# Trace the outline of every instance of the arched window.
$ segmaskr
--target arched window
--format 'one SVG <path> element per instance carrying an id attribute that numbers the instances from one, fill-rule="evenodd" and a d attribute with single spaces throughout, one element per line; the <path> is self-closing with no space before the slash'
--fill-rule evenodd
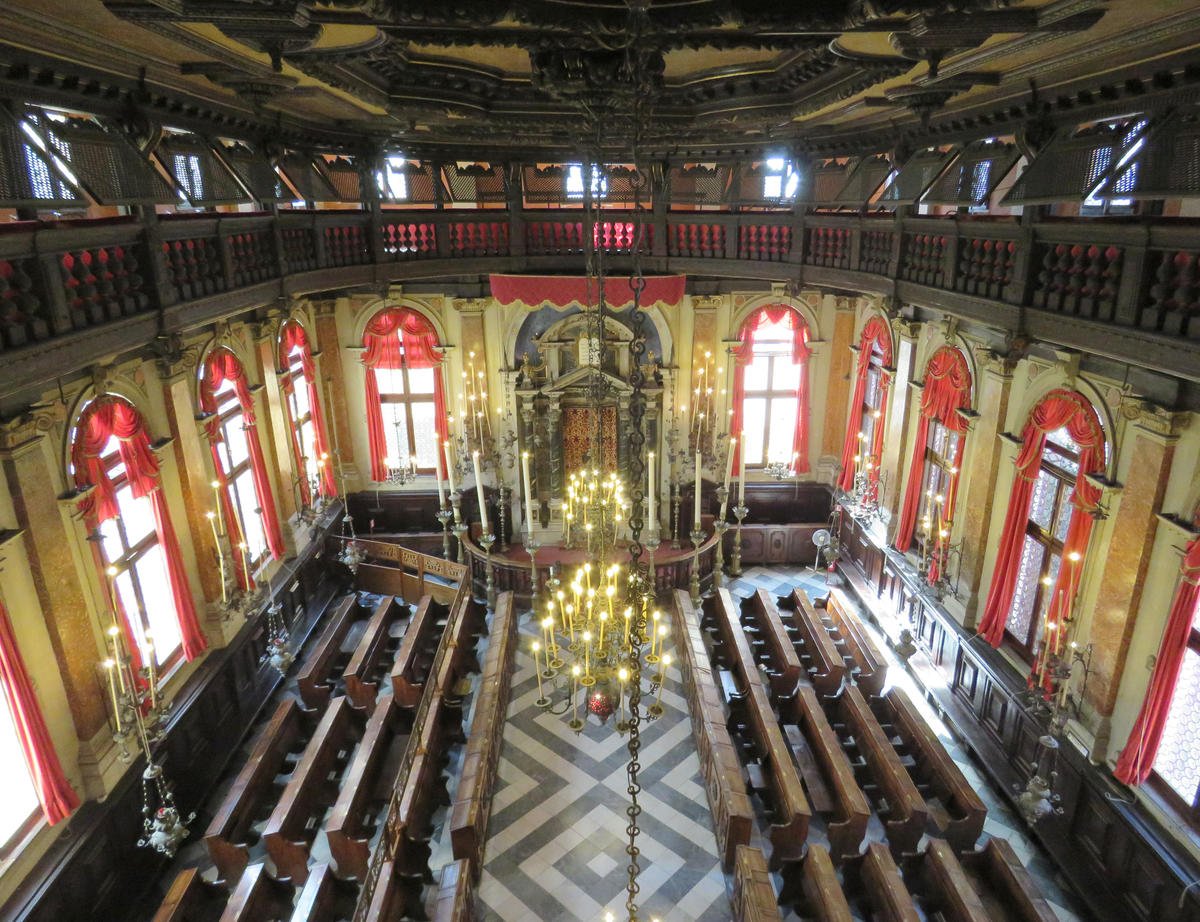
<path id="1" fill-rule="evenodd" d="M 247 550 L 245 567 L 236 567 L 239 581 L 245 582 L 245 572 L 257 566 L 268 553 L 277 559 L 284 556 L 284 547 L 273 496 L 255 421 L 253 403 L 243 365 L 226 347 L 218 347 L 210 352 L 203 366 L 200 390 L 200 404 L 207 417 L 205 425 L 210 442 L 222 501 L 222 516 L 235 549 L 244 541 Z"/>
<path id="2" fill-rule="evenodd" d="M 735 374 L 733 387 L 731 433 L 739 435 L 738 462 L 753 467 L 779 461 L 793 461 L 798 472 L 808 472 L 808 446 L 809 408 L 808 387 L 809 329 L 800 313 L 784 304 L 756 310 L 743 324 L 739 335 L 740 345 L 734 349 Z"/>
<path id="3" fill-rule="evenodd" d="M 377 312 L 368 323 L 363 336 L 367 418 L 372 480 L 386 481 L 389 465 L 407 464 L 415 457 L 418 472 L 435 473 L 440 444 L 448 439 L 445 398 L 440 370 L 441 358 L 435 330 L 424 316 L 410 308 L 390 307 Z"/>
<path id="4" fill-rule="evenodd" d="M 845 491 L 853 490 L 858 456 L 862 465 L 871 462 L 871 478 L 877 481 L 886 417 L 886 406 L 890 383 L 888 369 L 892 360 L 892 344 L 889 326 L 883 318 L 875 316 L 866 323 L 860 337 L 855 385 L 850 404 L 848 428 L 844 442 L 838 486 Z"/>
<path id="5" fill-rule="evenodd" d="M 1088 400 L 1075 391 L 1054 390 L 1035 407 L 1026 423 L 1016 464 L 1017 471 L 980 631 L 996 647 L 1006 638 L 1030 661 L 1046 646 L 1052 654 L 1061 652 L 1072 615 L 1093 521 L 1091 514 L 1100 498 L 1099 489 L 1088 482 L 1085 476 L 1105 470 L 1105 439 L 1099 420 Z"/>
<path id="6" fill-rule="evenodd" d="M 941 554 L 935 553 L 935 546 L 947 539 L 953 519 L 959 472 L 961 468 L 965 438 L 966 421 L 958 412 L 970 405 L 971 377 L 964 355 L 951 346 L 943 346 L 934 352 L 925 368 L 920 414 L 914 440 L 914 448 L 895 541 L 897 550 L 907 551 L 915 539 L 937 567 Z M 928 575 L 935 581 L 937 576 L 932 569 Z"/>
<path id="7" fill-rule="evenodd" d="M 333 466 L 329 458 L 329 449 L 312 352 L 304 328 L 292 319 L 282 326 L 280 338 L 280 382 L 286 405 L 292 445 L 298 472 L 301 498 L 304 505 L 311 504 L 313 483 L 323 497 L 336 496 L 336 485 Z"/>
<path id="8" fill-rule="evenodd" d="M 86 406 L 71 434 L 71 467 L 76 486 L 94 488 L 81 502 L 86 522 L 100 535 L 96 547 L 102 569 L 115 568 L 117 575 L 113 581 L 131 649 L 143 653 L 152 644 L 157 664 L 166 668 L 181 655 L 193 660 L 207 645 L 199 626 L 177 540 L 160 484 L 158 461 L 152 450 L 143 417 L 132 404 L 116 396 L 101 396 Z"/>

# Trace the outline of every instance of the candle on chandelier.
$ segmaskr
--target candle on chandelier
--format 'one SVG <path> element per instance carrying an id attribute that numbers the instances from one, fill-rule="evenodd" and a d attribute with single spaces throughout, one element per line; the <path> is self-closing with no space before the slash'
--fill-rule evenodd
<path id="1" fill-rule="evenodd" d="M 227 592 L 225 574 L 225 564 L 222 547 L 217 529 L 216 521 L 217 517 L 216 513 L 212 511 L 208 511 L 205 516 L 209 521 L 211 526 L 215 545 L 217 551 L 222 597 L 222 605 L 227 604 Z"/>
<path id="2" fill-rule="evenodd" d="M 698 450 L 695 454 L 695 477 L 694 500 L 694 522 L 696 531 L 701 529 L 701 467 L 702 461 L 701 454 Z"/>
<path id="3" fill-rule="evenodd" d="M 647 491 L 648 517 L 648 530 L 652 535 L 656 529 L 656 515 L 658 499 L 656 489 L 655 466 L 655 453 L 651 450 L 648 454 L 648 486 Z"/>
<path id="4" fill-rule="evenodd" d="M 113 657 L 117 670 L 117 676 L 120 693 L 124 695 L 128 693 L 128 686 L 126 682 L 126 677 L 121 656 L 119 640 L 120 630 L 115 623 L 106 630 L 107 639 L 112 645 Z"/>
<path id="5" fill-rule="evenodd" d="M 660 681 L 656 696 L 655 705 L 661 707 L 662 692 L 667 679 L 667 669 L 671 663 L 671 659 L 669 655 L 663 654 L 661 661 Z"/>
<path id="6" fill-rule="evenodd" d="M 624 621 L 624 631 L 623 640 L 626 647 L 628 647 L 630 643 L 630 625 L 633 612 L 632 607 L 626 607 L 623 613 Z"/>
<path id="7" fill-rule="evenodd" d="M 535 672 L 537 680 L 538 692 L 538 697 L 541 702 L 545 700 L 542 683 L 542 679 L 539 661 L 539 653 L 541 645 L 538 641 L 533 641 L 531 645 L 535 663 Z"/>
<path id="8" fill-rule="evenodd" d="M 585 677 L 590 677 L 590 656 L 592 635 L 590 631 L 585 630 L 582 635 L 584 646 L 584 671 Z"/>
<path id="9" fill-rule="evenodd" d="M 114 659 L 110 658 L 106 658 L 101 664 L 106 671 L 108 676 L 110 692 L 117 734 L 122 732 L 122 726 L 116 680 L 116 663 Z"/>
<path id="10" fill-rule="evenodd" d="M 214 508 L 218 510 L 221 508 L 221 503 L 220 484 L 218 480 L 213 480 L 210 485 L 214 493 Z M 225 526 L 222 518 L 218 524 L 221 536 L 225 534 Z"/>
<path id="11" fill-rule="evenodd" d="M 651 636 L 650 655 L 656 655 L 657 633 L 658 623 L 661 617 L 661 612 L 656 610 L 652 613 L 650 630 Z"/>
<path id="12" fill-rule="evenodd" d="M 745 492 L 746 464 L 743 458 L 739 471 L 739 494 L 738 503 L 740 507 L 745 507 Z M 743 438 L 742 444 L 744 447 L 744 431 L 742 432 Z"/>
<path id="13" fill-rule="evenodd" d="M 157 671 L 154 648 L 151 642 L 152 636 L 150 632 L 146 632 L 144 638 L 147 642 L 142 654 L 143 660 L 146 664 L 148 672 L 148 682 L 152 709 L 157 709 L 158 705 L 157 698 Z"/>
<path id="14" fill-rule="evenodd" d="M 533 498 L 531 490 L 530 459 L 530 453 L 527 451 L 523 451 L 521 457 L 523 486 L 524 490 L 526 522 L 528 528 L 532 531 L 534 519 L 533 518 Z"/>
<path id="15" fill-rule="evenodd" d="M 454 493 L 456 489 L 454 467 L 452 456 L 451 442 L 447 439 L 443 444 L 443 452 L 446 464 L 445 469 L 450 493 Z"/>
<path id="16" fill-rule="evenodd" d="M 482 533 L 488 534 L 488 523 L 484 490 L 482 482 L 480 466 L 480 454 L 477 449 L 472 454 L 473 467 L 476 484 L 476 488 L 478 504 L 480 514 Z"/>
<path id="17" fill-rule="evenodd" d="M 621 667 L 618 671 L 619 688 L 618 709 L 618 720 L 623 719 L 624 707 L 624 703 L 625 685 L 629 677 L 629 673 L 627 668 Z"/>
<path id="18" fill-rule="evenodd" d="M 572 702 L 572 723 L 578 723 L 577 710 L 577 699 L 579 680 L 581 670 L 579 664 L 574 664 L 571 671 L 572 677 L 572 692 L 571 696 Z"/>
<path id="19" fill-rule="evenodd" d="M 725 477 L 724 481 L 725 499 L 721 504 L 719 516 L 721 520 L 725 520 L 728 504 L 729 490 L 731 481 L 733 462 L 737 444 L 737 438 L 730 437 L 728 442 L 727 453 Z"/>
<path id="20" fill-rule="evenodd" d="M 247 543 L 243 541 L 238 546 L 241 553 L 242 564 L 244 581 L 247 591 L 253 588 L 249 572 L 249 549 Z"/>

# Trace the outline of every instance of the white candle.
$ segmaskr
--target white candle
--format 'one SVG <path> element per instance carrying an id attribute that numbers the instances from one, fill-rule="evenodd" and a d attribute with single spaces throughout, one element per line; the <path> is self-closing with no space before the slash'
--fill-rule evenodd
<path id="1" fill-rule="evenodd" d="M 648 487 L 647 492 L 648 514 L 648 530 L 652 535 L 656 529 L 656 510 L 657 502 L 655 468 L 655 453 L 651 450 L 648 454 Z"/>
<path id="2" fill-rule="evenodd" d="M 454 465 L 451 452 L 451 442 L 448 440 L 444 442 L 444 455 L 446 463 L 446 470 L 449 490 L 452 494 L 456 489 L 454 475 Z"/>
<path id="3" fill-rule="evenodd" d="M 724 486 L 726 498 L 722 503 L 720 509 L 720 519 L 724 520 L 726 516 L 734 455 L 737 445 L 737 439 L 730 437 L 728 444 L 726 469 L 725 473 Z"/>
<path id="4" fill-rule="evenodd" d="M 439 499 L 439 509 L 444 508 L 446 504 L 446 500 L 445 491 L 443 483 L 442 470 L 443 465 L 442 458 L 442 453 L 435 451 L 435 478 Z"/>
<path id="5" fill-rule="evenodd" d="M 694 499 L 694 523 L 697 530 L 701 529 L 701 467 L 702 461 L 701 454 L 698 450 L 695 454 L 695 476 Z"/>
<path id="6" fill-rule="evenodd" d="M 739 472 L 739 498 L 738 502 L 739 506 L 745 506 L 745 492 L 746 466 L 745 459 L 742 459 Z"/>
<path id="7" fill-rule="evenodd" d="M 533 499 L 531 489 L 530 462 L 530 453 L 524 450 L 521 457 L 522 463 L 522 474 L 526 508 L 525 510 L 527 527 L 532 531 L 533 523 Z"/>
<path id="8" fill-rule="evenodd" d="M 488 524 L 484 490 L 481 477 L 479 458 L 479 451 L 475 450 L 472 454 L 472 458 L 481 523 L 482 533 L 488 534 Z"/>

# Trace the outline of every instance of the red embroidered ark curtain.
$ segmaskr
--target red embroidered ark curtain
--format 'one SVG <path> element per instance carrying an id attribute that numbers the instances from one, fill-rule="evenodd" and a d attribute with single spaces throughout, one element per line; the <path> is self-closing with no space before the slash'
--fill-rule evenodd
<path id="1" fill-rule="evenodd" d="M 966 431 L 966 422 L 957 412 L 969 406 L 972 382 L 966 359 L 957 348 L 943 346 L 934 352 L 925 368 L 925 381 L 917 424 L 907 485 L 900 511 L 899 524 L 894 545 L 901 552 L 907 551 L 913 539 L 923 489 L 926 447 L 930 422 L 936 420 L 948 429 L 961 435 Z M 954 464 L 960 471 L 965 438 L 959 437 Z M 947 495 L 943 506 L 947 520 L 952 516 L 955 496 Z M 955 476 L 950 483 L 957 485 Z"/>
<path id="2" fill-rule="evenodd" d="M 32 781 L 46 821 L 52 826 L 68 817 L 80 804 L 80 799 L 69 783 L 56 752 L 16 639 L 7 610 L 0 602 L 0 679 L 7 697 L 13 722 Z"/>
<path id="3" fill-rule="evenodd" d="M 158 461 L 151 447 L 144 419 L 135 407 L 123 399 L 112 396 L 101 396 L 86 407 L 79 419 L 72 449 L 75 482 L 80 487 L 91 485 L 95 491 L 81 504 L 91 528 L 119 515 L 114 486 L 101 455 L 112 437 L 118 439 L 118 450 L 132 494 L 137 498 L 149 497 L 157 535 L 165 558 L 175 611 L 180 628 L 184 655 L 190 662 L 206 649 L 207 643 L 196 614 L 185 568 L 160 481 Z M 137 651 L 126 622 L 125 628 L 131 651 Z"/>
<path id="4" fill-rule="evenodd" d="M 851 491 L 854 485 L 855 467 L 854 457 L 861 451 L 858 435 L 861 430 L 861 408 L 865 399 L 869 364 L 875 343 L 880 345 L 884 367 L 892 364 L 892 345 L 890 329 L 885 319 L 874 315 L 865 325 L 860 337 L 855 383 L 849 408 L 849 415 L 841 460 L 841 472 L 837 485 L 844 491 Z M 873 442 L 869 453 L 878 458 L 881 450 L 885 416 L 881 415 L 878 424 L 874 427 Z M 890 382 L 885 374 L 881 383 L 880 411 L 885 415 Z M 879 476 L 877 466 L 873 477 Z"/>
<path id="5" fill-rule="evenodd" d="M 1152 769 L 1167 721 L 1200 598 L 1200 537 L 1192 540 L 1185 550 L 1180 579 L 1157 655 L 1155 668 L 1142 706 L 1126 744 L 1117 762 L 1114 773 L 1117 779 L 1129 785 L 1139 785 L 1146 780 Z"/>
<path id="6" fill-rule="evenodd" d="M 761 308 L 750 315 L 743 324 L 739 333 L 739 345 L 733 348 L 734 377 L 731 401 L 733 412 L 729 431 L 739 439 L 734 464 L 734 473 L 741 471 L 744 420 L 745 368 L 753 360 L 753 340 L 760 327 L 774 325 L 787 320 L 792 332 L 792 362 L 800 366 L 799 382 L 796 391 L 797 409 L 796 424 L 793 441 L 793 453 L 797 455 L 795 470 L 799 473 L 807 473 L 809 469 L 809 405 L 808 360 L 811 354 L 809 328 L 802 315 L 796 309 L 786 305 L 774 305 Z"/>
<path id="7" fill-rule="evenodd" d="M 279 559 L 286 555 L 277 511 L 256 424 L 253 402 L 244 368 L 236 356 L 226 347 L 219 347 L 212 350 L 205 361 L 200 391 L 201 410 L 210 415 L 206 425 L 222 500 L 222 512 L 231 541 L 235 546 L 245 540 L 234 512 L 227 483 L 220 460 L 219 445 L 222 439 L 219 421 L 216 416 L 217 404 L 215 393 L 227 379 L 233 383 L 246 428 L 246 438 L 257 500 L 263 512 L 263 525 L 268 547 L 273 557 Z M 239 583 L 245 582 L 244 568 L 235 567 Z"/>
<path id="8" fill-rule="evenodd" d="M 1090 403 L 1078 392 L 1056 389 L 1045 396 L 1032 411 L 1023 431 L 1021 447 L 1016 462 L 1016 477 L 1011 494 L 992 580 L 978 632 L 995 648 L 1001 644 L 1020 565 L 1032 497 L 1047 436 L 1064 426 L 1080 448 L 1078 473 L 1070 501 L 1075 507 L 1064 543 L 1062 561 L 1053 590 L 1047 622 L 1057 627 L 1074 602 L 1093 523 L 1091 514 L 1100 499 L 1100 490 L 1086 481 L 1086 474 L 1103 472 L 1105 465 L 1105 440 L 1099 420 Z M 1065 640 L 1066 630 L 1056 630 L 1051 652 L 1058 653 Z M 1070 559 L 1073 554 L 1079 554 L 1078 562 Z"/>
<path id="9" fill-rule="evenodd" d="M 386 456 L 387 452 L 381 404 L 375 368 L 398 369 L 404 367 L 411 369 L 436 368 L 442 363 L 436 333 L 430 321 L 417 311 L 404 307 L 389 307 L 378 312 L 368 322 L 363 336 L 367 419 L 372 479 L 380 482 L 387 478 Z M 434 374 L 434 414 L 439 443 L 438 450 L 449 437 L 444 390 L 440 374 Z"/>
<path id="10" fill-rule="evenodd" d="M 311 348 L 303 326 L 294 320 L 288 320 L 281 329 L 280 356 L 281 365 L 286 369 L 289 364 L 289 355 L 295 349 L 299 348 L 302 369 L 306 382 L 308 399 L 314 432 L 315 449 L 319 457 L 329 455 L 329 446 L 320 398 L 320 393 Z M 323 497 L 336 496 L 337 491 L 333 465 L 327 461 L 321 468 L 320 492 Z M 300 441 L 300 430 L 293 419 L 290 434 L 298 466 L 304 453 Z M 300 489 L 303 504 L 311 504 L 311 490 L 306 476 L 301 472 Z M 289 375 L 285 380 L 284 390 L 286 399 L 295 385 Z"/>

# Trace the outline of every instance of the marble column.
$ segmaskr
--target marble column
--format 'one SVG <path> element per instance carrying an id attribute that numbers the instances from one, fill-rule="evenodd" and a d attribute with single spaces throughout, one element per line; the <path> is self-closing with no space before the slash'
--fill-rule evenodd
<path id="1" fill-rule="evenodd" d="M 318 368 L 321 377 L 320 390 L 331 443 L 331 450 L 335 452 L 335 459 L 346 465 L 354 465 L 354 442 L 346 396 L 346 377 L 342 360 L 342 351 L 337 327 L 335 299 L 316 303 L 316 315 L 315 326 L 317 345 L 322 355 Z"/>
<path id="2" fill-rule="evenodd" d="M 821 457 L 834 467 L 839 463 L 847 426 L 848 403 L 851 391 L 851 377 L 853 373 L 855 356 L 851 349 L 854 333 L 856 313 L 856 301 L 850 298 L 838 296 L 835 300 L 835 311 L 833 329 L 829 344 L 828 379 L 823 431 L 821 441 Z"/>

